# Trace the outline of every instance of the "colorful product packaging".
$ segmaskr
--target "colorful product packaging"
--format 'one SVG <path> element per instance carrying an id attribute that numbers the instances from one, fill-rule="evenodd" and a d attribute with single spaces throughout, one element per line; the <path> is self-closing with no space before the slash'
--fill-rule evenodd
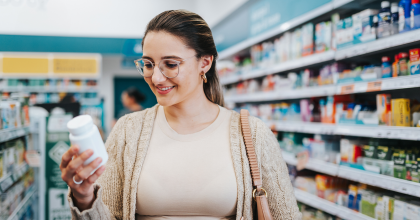
<path id="1" fill-rule="evenodd" d="M 401 53 L 398 55 L 399 61 L 399 76 L 405 76 L 410 75 L 409 64 L 408 54 L 406 53 Z"/>
<path id="2" fill-rule="evenodd" d="M 375 29 L 373 27 L 373 17 L 379 12 L 376 10 L 371 9 L 367 9 L 363 11 L 352 15 L 353 25 L 353 44 L 357 44 L 362 43 L 373 41 L 377 38 Z"/>
<path id="3" fill-rule="evenodd" d="M 411 125 L 411 119 L 410 104 L 410 100 L 408 99 L 392 99 L 391 103 L 392 115 L 392 124 L 393 126 L 397 126 L 410 127 Z"/>
<path id="4" fill-rule="evenodd" d="M 390 117 L 391 109 L 391 95 L 389 94 L 378 94 L 377 97 L 377 112 L 379 120 L 379 124 L 382 125 L 391 125 Z"/>
<path id="5" fill-rule="evenodd" d="M 410 73 L 411 75 L 415 75 L 420 74 L 420 49 L 416 48 L 418 49 L 414 49 L 410 50 Z"/>
<path id="6" fill-rule="evenodd" d="M 337 24 L 337 34 L 336 32 L 337 40 L 337 49 L 346 48 L 344 47 L 352 46 L 353 44 L 353 37 L 354 39 L 353 30 L 353 22 L 352 17 L 350 17 L 339 21 Z"/>
<path id="7" fill-rule="evenodd" d="M 405 150 L 401 149 L 396 149 L 394 152 L 393 156 L 394 166 L 394 177 L 401 179 L 406 179 L 406 168 L 405 164 L 406 160 L 406 154 Z"/>
<path id="8" fill-rule="evenodd" d="M 307 23 L 309 24 L 305 24 L 302 28 L 302 56 L 307 56 L 313 54 L 314 42 L 314 37 L 313 39 L 314 33 L 314 25 L 311 23 Z"/>
<path id="9" fill-rule="evenodd" d="M 316 53 L 320 53 L 331 50 L 331 35 L 332 29 L 331 22 L 322 22 L 318 24 L 317 23 L 315 30 Z"/>

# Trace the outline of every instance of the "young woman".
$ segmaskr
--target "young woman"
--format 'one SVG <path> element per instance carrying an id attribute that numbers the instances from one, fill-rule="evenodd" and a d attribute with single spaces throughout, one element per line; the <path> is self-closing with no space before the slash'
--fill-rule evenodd
<path id="1" fill-rule="evenodd" d="M 204 220 L 227 219 L 253 219 L 252 179 L 242 135 L 239 114 L 223 108 L 223 99 L 216 71 L 216 61 L 217 53 L 210 28 L 199 15 L 184 10 L 174 10 L 161 13 L 149 22 L 143 41 L 144 56 L 136 62 L 138 69 L 156 96 L 159 104 L 152 108 L 126 115 L 117 122 L 106 143 L 109 159 L 105 167 L 99 168 L 94 174 L 90 175 L 101 161 L 100 157 L 87 166 L 81 164 L 92 155 L 92 151 L 86 151 L 75 158 L 79 148 L 73 145 L 63 156 L 61 165 L 62 177 L 70 187 L 68 197 L 73 219 L 200 219 Z M 250 124 L 254 143 L 262 176 L 263 188 L 267 191 L 269 205 L 274 219 L 300 219 L 301 215 L 298 209 L 286 165 L 283 160 L 277 140 L 268 127 L 260 120 L 250 116 Z"/>

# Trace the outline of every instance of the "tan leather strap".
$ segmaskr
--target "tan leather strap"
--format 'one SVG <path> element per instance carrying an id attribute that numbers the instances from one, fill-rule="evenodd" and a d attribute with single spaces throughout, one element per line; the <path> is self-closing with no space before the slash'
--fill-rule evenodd
<path id="1" fill-rule="evenodd" d="M 262 186 L 262 182 L 256 155 L 255 150 L 252 139 L 251 131 L 248 118 L 249 117 L 249 113 L 246 109 L 242 109 L 240 113 L 241 121 L 242 132 L 244 139 L 246 149 L 249 162 L 251 171 L 251 175 L 253 180 L 253 184 L 258 192 L 260 191 Z"/>

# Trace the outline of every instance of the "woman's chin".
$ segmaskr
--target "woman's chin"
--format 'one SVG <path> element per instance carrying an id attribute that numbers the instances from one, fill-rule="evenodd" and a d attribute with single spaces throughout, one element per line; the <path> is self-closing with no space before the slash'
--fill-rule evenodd
<path id="1" fill-rule="evenodd" d="M 165 106 L 163 107 L 171 106 L 177 103 L 175 102 L 174 101 L 167 98 L 157 98 L 157 101 L 160 106 Z"/>

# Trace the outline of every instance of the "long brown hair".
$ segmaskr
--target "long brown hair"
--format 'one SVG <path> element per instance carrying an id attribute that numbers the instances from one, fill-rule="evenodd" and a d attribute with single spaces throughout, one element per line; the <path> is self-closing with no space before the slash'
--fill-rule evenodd
<path id="1" fill-rule="evenodd" d="M 195 50 L 197 59 L 198 59 L 205 55 L 209 55 L 213 56 L 213 62 L 210 70 L 206 73 L 207 81 L 203 86 L 204 92 L 208 100 L 221 106 L 224 106 L 224 100 L 219 81 L 218 75 L 216 69 L 216 60 L 218 55 L 211 30 L 203 18 L 195 13 L 184 10 L 170 10 L 161 13 L 152 19 L 148 24 L 143 38 L 144 40 L 148 32 L 155 31 L 164 31 L 180 38 L 185 42 L 187 46 Z"/>

